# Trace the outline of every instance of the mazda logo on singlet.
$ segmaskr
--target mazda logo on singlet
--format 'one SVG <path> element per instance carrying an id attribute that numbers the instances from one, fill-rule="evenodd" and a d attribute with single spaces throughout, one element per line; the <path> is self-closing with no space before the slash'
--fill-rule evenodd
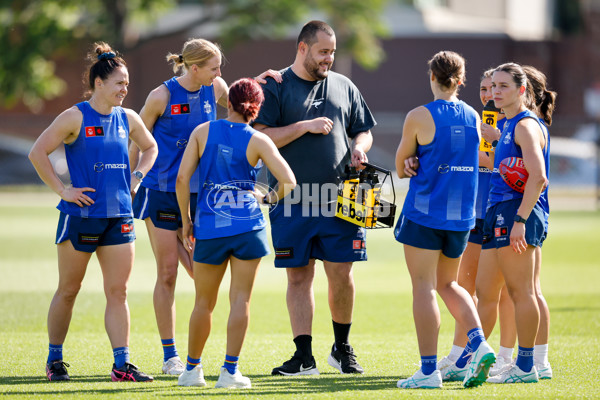
<path id="1" fill-rule="evenodd" d="M 176 146 L 181 149 L 184 149 L 187 145 L 188 141 L 185 139 L 181 139 L 177 141 Z"/>
<path id="2" fill-rule="evenodd" d="M 94 171 L 100 173 L 98 172 L 102 172 L 104 169 L 104 163 L 100 162 L 98 162 L 94 164 Z"/>
<path id="3" fill-rule="evenodd" d="M 450 168 L 448 164 L 442 164 L 438 166 L 438 171 L 440 174 L 444 174 L 449 172 Z"/>

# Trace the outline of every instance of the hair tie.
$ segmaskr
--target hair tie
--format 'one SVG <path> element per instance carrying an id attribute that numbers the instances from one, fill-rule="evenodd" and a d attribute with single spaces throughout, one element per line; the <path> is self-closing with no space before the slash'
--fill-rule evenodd
<path id="1" fill-rule="evenodd" d="M 112 51 L 108 52 L 105 52 L 97 56 L 98 60 L 105 60 L 114 58 L 117 55 L 113 52 Z"/>
<path id="2" fill-rule="evenodd" d="M 183 55 L 181 54 L 179 54 L 178 59 L 180 63 L 183 63 L 184 62 Z"/>

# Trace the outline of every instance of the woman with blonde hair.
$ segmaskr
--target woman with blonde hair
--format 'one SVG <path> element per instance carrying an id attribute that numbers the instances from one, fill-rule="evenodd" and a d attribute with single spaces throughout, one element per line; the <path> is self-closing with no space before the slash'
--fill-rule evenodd
<path id="1" fill-rule="evenodd" d="M 173 66 L 174 73 L 183 73 L 171 78 L 150 92 L 140 114 L 146 126 L 152 133 L 158 144 L 159 154 L 155 164 L 145 177 L 140 174 L 141 188 L 133 203 L 134 217 L 145 221 L 157 265 L 157 277 L 153 298 L 155 313 L 163 350 L 162 373 L 179 376 L 185 368 L 177 352 L 175 341 L 175 287 L 180 261 L 191 277 L 193 260 L 183 246 L 181 232 L 182 223 L 175 192 L 175 183 L 181 160 L 193 129 L 204 122 L 216 120 L 217 116 L 216 104 L 227 107 L 228 88 L 221 76 L 222 52 L 216 44 L 204 39 L 189 39 L 178 54 L 169 53 L 166 58 Z M 195 215 L 195 201 L 198 191 L 197 180 L 193 180 L 191 188 L 192 198 L 191 205 L 192 219 Z M 136 159 L 139 151 L 133 143 L 129 150 L 131 158 Z M 258 79 L 268 75 L 278 79 L 276 71 L 266 71 Z"/>

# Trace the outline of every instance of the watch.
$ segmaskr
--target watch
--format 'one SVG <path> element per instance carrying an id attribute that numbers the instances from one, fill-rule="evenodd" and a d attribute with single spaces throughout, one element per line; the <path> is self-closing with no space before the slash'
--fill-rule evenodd
<path id="1" fill-rule="evenodd" d="M 492 148 L 496 148 L 497 144 L 498 144 L 498 140 L 494 140 L 491 144 Z"/>
<path id="2" fill-rule="evenodd" d="M 516 222 L 525 224 L 527 220 L 519 215 L 517 213 L 514 218 L 515 223 Z"/>
<path id="3" fill-rule="evenodd" d="M 263 197 L 262 202 L 263 204 L 268 205 L 272 205 L 270 204 L 272 203 L 268 202 L 268 199 L 269 193 L 268 193 Z"/>
<path id="4" fill-rule="evenodd" d="M 144 174 L 140 171 L 137 170 L 132 173 L 140 182 L 143 180 Z"/>

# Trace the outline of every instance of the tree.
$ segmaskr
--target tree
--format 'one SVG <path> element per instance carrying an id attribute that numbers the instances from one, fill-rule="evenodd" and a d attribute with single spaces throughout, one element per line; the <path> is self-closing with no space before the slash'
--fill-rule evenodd
<path id="1" fill-rule="evenodd" d="M 116 49 L 124 49 L 126 25 L 136 19 L 146 18 L 175 5 L 175 0 L 87 0 L 83 2 L 79 0 L 2 0 L 0 4 L 0 48 L 2 52 L 0 59 L 0 106 L 10 107 L 21 101 L 33 111 L 39 110 L 45 100 L 52 99 L 65 91 L 65 83 L 54 74 L 55 66 L 53 60 L 59 57 L 70 57 L 70 49 L 77 48 L 83 42 L 102 40 L 110 42 Z"/>
<path id="2" fill-rule="evenodd" d="M 136 39 L 128 40 L 127 30 L 140 21 L 150 21 L 177 4 L 175 0 L 62 0 L 0 0 L 0 46 L 2 53 L 0 60 L 0 106 L 10 107 L 21 101 L 33 111 L 39 110 L 44 101 L 60 95 L 65 89 L 65 83 L 54 74 L 54 61 L 58 57 L 70 57 L 71 50 L 91 41 L 102 40 L 109 42 L 117 49 L 125 50 L 136 45 Z M 241 41 L 262 38 L 281 38 L 287 34 L 291 26 L 298 24 L 314 11 L 324 14 L 320 18 L 331 23 L 336 31 L 339 54 L 353 57 L 360 65 L 368 69 L 376 68 L 385 57 L 379 39 L 387 33 L 380 17 L 388 0 L 205 0 L 197 2 L 203 5 L 202 17 L 186 26 L 181 26 L 178 30 L 183 31 L 202 23 L 217 22 L 222 30 L 221 41 L 227 46 Z"/>

